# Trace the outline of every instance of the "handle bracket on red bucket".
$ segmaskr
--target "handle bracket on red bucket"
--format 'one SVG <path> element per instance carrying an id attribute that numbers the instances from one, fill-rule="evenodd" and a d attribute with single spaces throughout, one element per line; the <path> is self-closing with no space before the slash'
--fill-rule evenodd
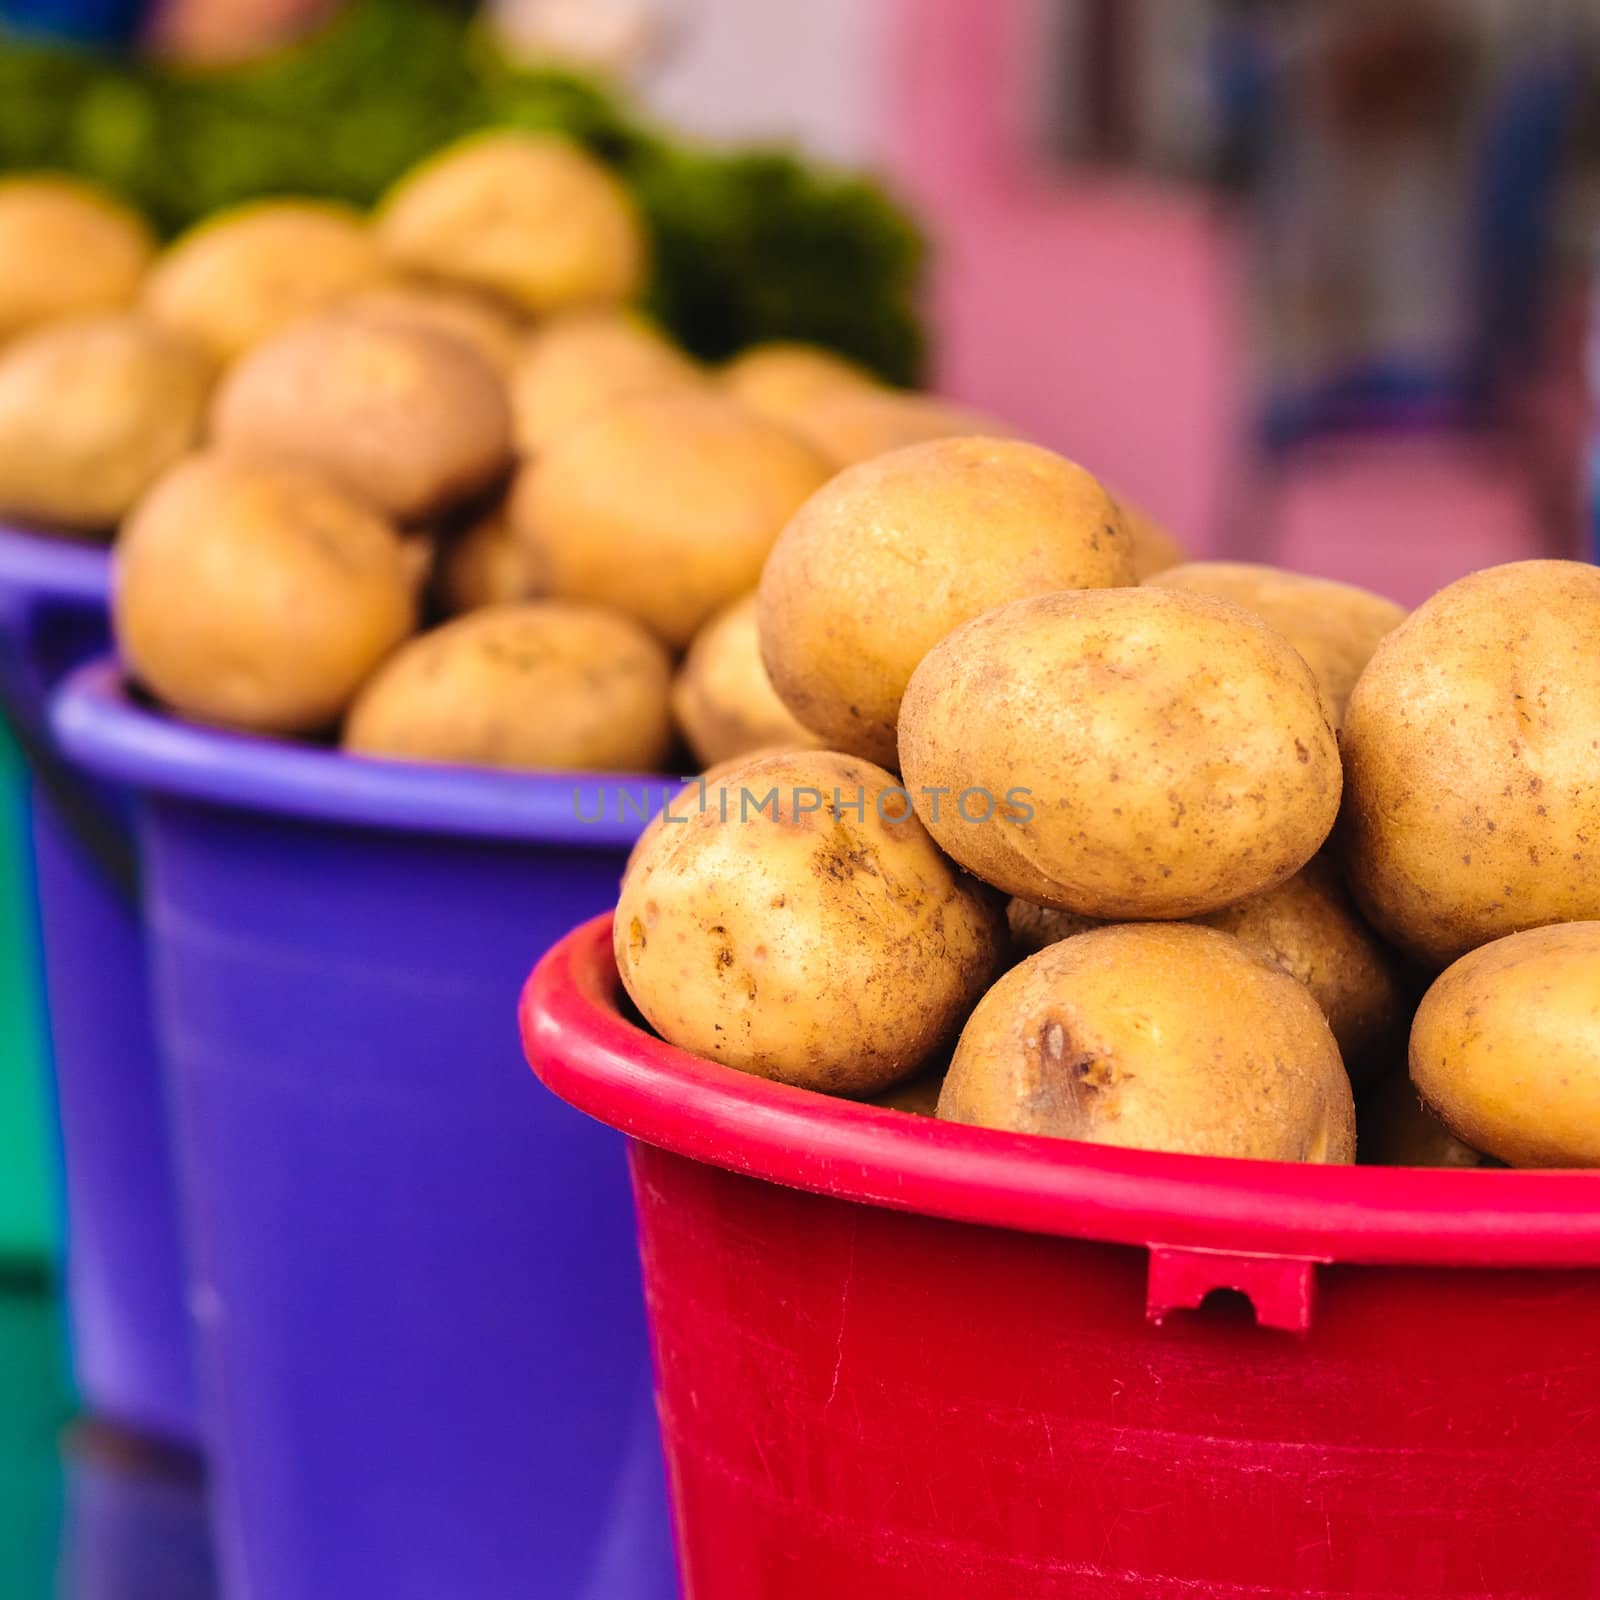
<path id="1" fill-rule="evenodd" d="M 1297 1333 L 1308 1332 L 1312 1320 L 1315 1277 L 1313 1261 L 1278 1256 L 1238 1254 L 1190 1248 L 1151 1246 L 1147 1288 L 1146 1318 L 1159 1325 L 1172 1311 L 1199 1309 L 1209 1296 L 1219 1291 L 1235 1291 L 1250 1300 L 1258 1326 Z"/>

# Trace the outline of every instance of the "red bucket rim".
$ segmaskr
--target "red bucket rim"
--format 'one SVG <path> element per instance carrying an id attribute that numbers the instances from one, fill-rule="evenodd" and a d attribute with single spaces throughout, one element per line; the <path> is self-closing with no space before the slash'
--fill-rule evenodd
<path id="1" fill-rule="evenodd" d="M 894 1112 L 771 1083 L 681 1051 L 638 1027 L 623 1015 L 608 913 L 577 928 L 546 954 L 526 984 L 519 1011 L 527 1059 L 547 1087 L 574 1106 L 633 1138 L 724 1170 L 831 1197 L 970 1223 L 1111 1243 L 1366 1264 L 1514 1267 L 1600 1265 L 1600 1190 L 1595 1173 L 1308 1166 L 1135 1151 L 972 1128 Z"/>

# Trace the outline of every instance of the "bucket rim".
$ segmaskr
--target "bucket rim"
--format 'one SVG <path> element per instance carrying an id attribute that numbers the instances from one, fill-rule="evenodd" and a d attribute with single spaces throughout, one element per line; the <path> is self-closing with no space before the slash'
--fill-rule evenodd
<path id="1" fill-rule="evenodd" d="M 49 715 L 55 736 L 69 756 L 95 774 L 145 793 L 308 822 L 436 835 L 610 850 L 631 847 L 649 819 L 685 780 L 666 774 L 526 773 L 381 759 L 189 723 L 145 706 L 131 693 L 125 673 L 114 658 L 100 658 L 70 673 L 52 698 Z"/>
<path id="2" fill-rule="evenodd" d="M 105 608 L 110 602 L 112 554 L 110 545 L 85 536 L 53 534 L 0 521 L 0 588 L 40 598 Z"/>
<path id="3" fill-rule="evenodd" d="M 1369 1265 L 1523 1268 L 1600 1266 L 1600 1175 L 1581 1171 L 1446 1170 L 1304 1165 L 1129 1150 L 945 1123 L 773 1083 L 678 1050 L 623 1015 L 609 913 L 581 925 L 544 955 L 523 989 L 518 1019 L 529 1064 L 550 1090 L 582 1111 L 639 1141 L 727 1171 L 846 1201 L 1030 1233 L 1145 1247 Z"/>

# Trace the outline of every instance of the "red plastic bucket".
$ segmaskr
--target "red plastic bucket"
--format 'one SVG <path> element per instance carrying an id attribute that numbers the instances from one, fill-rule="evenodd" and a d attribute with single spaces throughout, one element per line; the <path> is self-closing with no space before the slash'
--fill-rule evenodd
<path id="1" fill-rule="evenodd" d="M 686 1594 L 708 1600 L 1229 1600 L 1278 1595 L 1349 1600 L 1594 1600 L 1600 1578 L 1600 1175 L 1299 1167 L 1131 1152 L 975 1130 L 829 1099 L 758 1080 L 671 1049 L 623 1016 L 606 917 L 575 931 L 540 963 L 524 993 L 521 1024 L 530 1061 L 556 1094 L 629 1135 L 661 1412 Z"/>

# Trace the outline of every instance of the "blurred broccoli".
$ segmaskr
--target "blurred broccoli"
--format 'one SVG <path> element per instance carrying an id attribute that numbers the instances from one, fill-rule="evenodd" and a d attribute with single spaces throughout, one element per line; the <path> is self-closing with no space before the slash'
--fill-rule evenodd
<path id="1" fill-rule="evenodd" d="M 359 0 L 323 32 L 299 46 L 245 66 L 209 71 L 104 58 L 17 40 L 0 45 L 0 169 L 55 168 L 91 177 L 123 193 L 169 235 L 222 206 L 271 194 L 306 194 L 368 206 L 408 167 L 452 138 L 492 124 L 563 131 L 618 168 L 638 193 L 655 235 L 658 262 L 651 307 L 687 348 L 710 360 L 764 339 L 799 338 L 830 345 L 899 383 L 919 377 L 925 348 L 918 303 L 926 250 L 912 220 L 872 181 L 818 169 L 785 151 L 726 152 L 693 148 L 644 124 L 599 86 L 560 72 L 522 70 L 504 61 L 462 12 L 430 0 Z"/>

